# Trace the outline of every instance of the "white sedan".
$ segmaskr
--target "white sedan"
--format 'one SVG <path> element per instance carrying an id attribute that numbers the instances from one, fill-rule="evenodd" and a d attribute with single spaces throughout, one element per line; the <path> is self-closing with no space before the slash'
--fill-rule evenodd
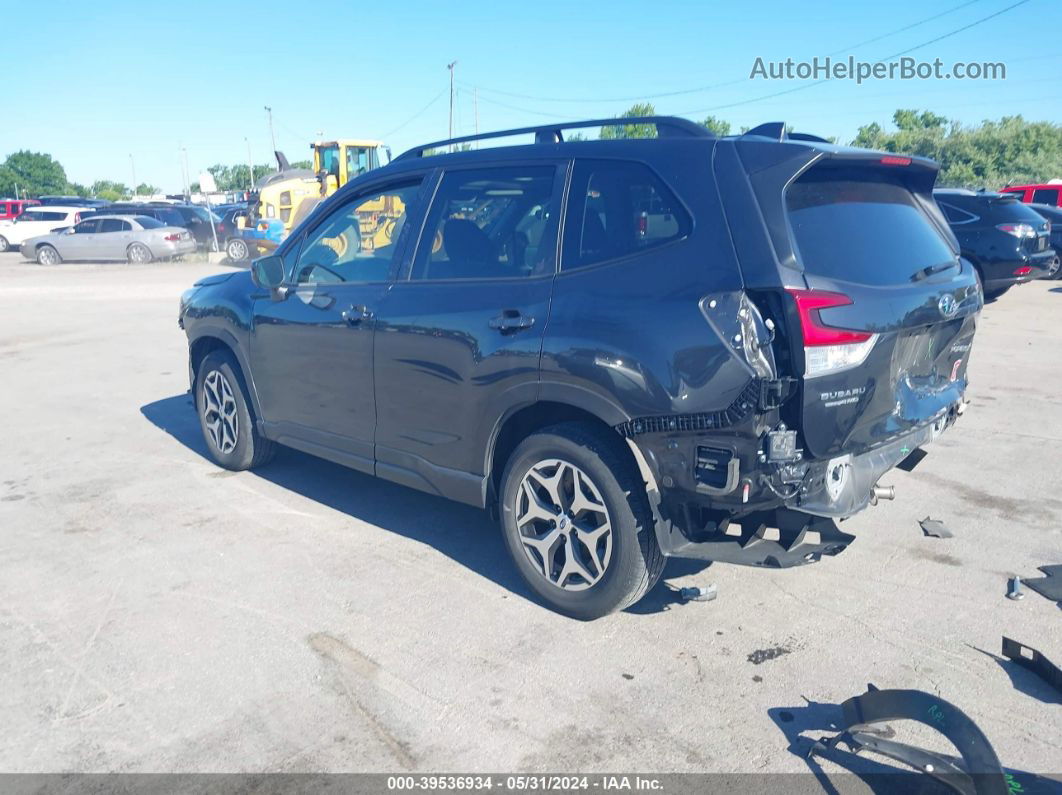
<path id="1" fill-rule="evenodd" d="M 21 246 L 22 256 L 43 265 L 55 265 L 65 260 L 98 261 L 127 261 L 131 263 L 145 263 L 160 259 L 167 259 L 196 252 L 196 241 L 186 228 L 165 225 L 152 217 L 132 215 L 96 215 L 69 228 L 26 240 Z"/>

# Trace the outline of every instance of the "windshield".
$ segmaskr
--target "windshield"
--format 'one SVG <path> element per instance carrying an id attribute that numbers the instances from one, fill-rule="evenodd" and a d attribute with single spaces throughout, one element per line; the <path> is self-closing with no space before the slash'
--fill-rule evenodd
<path id="1" fill-rule="evenodd" d="M 790 224 L 803 267 L 809 273 L 833 279 L 872 285 L 887 285 L 909 282 L 913 273 L 956 261 L 956 255 L 919 207 L 910 191 L 900 183 L 869 171 L 811 171 L 789 187 L 786 197 Z M 895 242 L 903 240 L 902 248 Z"/>

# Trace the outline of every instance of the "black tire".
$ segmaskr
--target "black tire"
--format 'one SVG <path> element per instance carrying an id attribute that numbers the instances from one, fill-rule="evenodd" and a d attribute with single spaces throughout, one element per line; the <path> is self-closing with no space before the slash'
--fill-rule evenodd
<path id="1" fill-rule="evenodd" d="M 8 251 L 9 247 L 9 243 L 5 237 L 0 236 L 0 253 Z"/>
<path id="2" fill-rule="evenodd" d="M 644 484 L 621 439 L 582 423 L 572 422 L 551 426 L 528 437 L 518 445 L 508 460 L 501 481 L 501 527 L 510 553 L 523 578 L 540 599 L 557 612 L 582 620 L 592 620 L 622 609 L 638 601 L 660 578 L 666 561 L 657 544 L 652 513 Z M 517 521 L 521 503 L 526 497 L 521 494 L 523 481 L 536 465 L 556 459 L 576 468 L 588 477 L 607 511 L 612 533 L 611 555 L 602 571 L 592 572 L 600 578 L 583 590 L 566 590 L 545 576 L 546 563 L 525 545 Z M 575 542 L 566 536 L 554 555 L 567 552 Z M 558 525 L 545 522 L 545 532 Z M 587 580 L 581 578 L 577 585 L 584 585 Z"/>
<path id="3" fill-rule="evenodd" d="M 226 254 L 231 261 L 236 262 L 242 262 L 250 258 L 250 248 L 246 242 L 240 238 L 231 238 L 226 244 Z"/>
<path id="4" fill-rule="evenodd" d="M 36 254 L 36 262 L 40 265 L 56 265 L 61 263 L 62 259 L 57 250 L 51 245 L 44 244 L 38 247 Z"/>
<path id="5" fill-rule="evenodd" d="M 275 443 L 260 435 L 255 424 L 242 373 L 233 356 L 228 351 L 213 351 L 206 356 L 200 364 L 196 375 L 195 390 L 195 406 L 209 454 L 216 463 L 227 469 L 237 471 L 252 469 L 265 464 L 272 459 L 276 451 Z M 209 411 L 208 382 L 215 395 L 222 393 L 215 375 L 220 375 L 229 390 L 234 405 L 228 410 L 235 419 L 235 443 L 229 448 L 227 443 L 219 444 L 209 426 L 218 413 Z M 222 433 L 224 437 L 225 424 L 222 420 Z"/>
<path id="6" fill-rule="evenodd" d="M 127 261 L 132 264 L 145 264 L 153 261 L 154 256 L 148 247 L 141 243 L 132 243 L 127 249 Z"/>
<path id="7" fill-rule="evenodd" d="M 997 300 L 1011 288 L 1009 287 L 990 290 L 984 290 L 984 295 L 985 303 L 993 303 Z"/>

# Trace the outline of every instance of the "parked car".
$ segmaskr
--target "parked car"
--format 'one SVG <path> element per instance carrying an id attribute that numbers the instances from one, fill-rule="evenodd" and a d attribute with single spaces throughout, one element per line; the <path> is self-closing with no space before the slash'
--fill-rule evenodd
<path id="1" fill-rule="evenodd" d="M 0 201 L 0 221 L 12 221 L 20 215 L 26 207 L 40 205 L 40 201 L 33 199 L 16 199 L 2 198 Z"/>
<path id="2" fill-rule="evenodd" d="M 534 128 L 427 144 L 349 182 L 294 229 L 275 254 L 255 260 L 251 269 L 204 278 L 182 296 L 178 318 L 188 337 L 191 386 L 208 453 L 220 466 L 237 471 L 261 466 L 281 443 L 395 482 L 490 510 L 498 517 L 515 566 L 541 600 L 564 614 L 588 620 L 638 601 L 660 576 L 667 555 L 784 568 L 841 552 L 854 538 L 833 523 L 892 495 L 878 480 L 946 430 L 964 410 L 968 358 L 983 300 L 978 281 L 931 196 L 938 165 L 924 159 L 836 146 L 770 123 L 737 137 L 719 138 L 683 118 L 649 117 L 660 138 L 563 142 L 562 130 L 633 122 L 623 119 Z M 530 132 L 537 143 L 430 155 L 454 143 Z"/>
<path id="3" fill-rule="evenodd" d="M 12 221 L 0 221 L 0 252 L 19 247 L 27 239 L 50 232 L 54 229 L 65 228 L 80 221 L 83 213 L 87 214 L 91 213 L 82 207 L 48 205 L 28 207 Z"/>
<path id="4" fill-rule="evenodd" d="M 1060 267 L 1060 257 L 1062 257 L 1062 208 L 1043 204 L 1032 204 L 1028 206 L 1048 221 L 1050 225 L 1050 240 L 1049 245 L 1054 249 L 1055 257 L 1045 275 L 1041 278 L 1054 279 L 1062 278 L 1062 267 Z"/>
<path id="5" fill-rule="evenodd" d="M 39 200 L 42 205 L 53 205 L 102 208 L 111 204 L 109 200 L 74 196 L 47 195 L 45 196 L 40 196 Z"/>
<path id="6" fill-rule="evenodd" d="M 22 256 L 43 265 L 54 265 L 66 261 L 127 261 L 131 263 L 146 263 L 158 259 L 169 259 L 196 251 L 195 242 L 189 230 L 176 226 L 167 226 L 152 217 L 132 215 L 113 214 L 92 216 L 62 231 L 27 239 L 21 246 Z"/>
<path id="7" fill-rule="evenodd" d="M 1055 207 L 1062 207 L 1062 182 L 1047 183 L 1027 185 L 1008 186 L 1002 189 L 1001 193 L 1013 194 L 1018 196 L 1022 202 L 1027 203 L 1045 204 Z"/>
<path id="8" fill-rule="evenodd" d="M 246 206 L 238 206 L 225 213 L 218 224 L 219 243 L 229 259 L 234 262 L 242 262 L 276 250 L 285 235 L 283 222 L 279 219 L 261 219 L 242 228 L 239 224 L 241 218 L 248 225 L 248 212 Z"/>
<path id="9" fill-rule="evenodd" d="M 1007 194 L 956 189 L 939 189 L 933 193 L 960 244 L 962 256 L 971 262 L 977 270 L 987 300 L 994 300 L 1014 286 L 1043 276 L 1050 268 L 1055 254 L 1049 245 L 1050 223 L 1016 198 Z"/>
<path id="10" fill-rule="evenodd" d="M 165 202 L 139 203 L 130 202 L 128 203 L 116 203 L 99 211 L 101 213 L 112 213 L 133 214 L 152 217 L 167 225 L 180 226 L 189 230 L 195 240 L 199 250 L 212 250 L 214 246 L 214 236 L 209 224 L 221 220 L 205 209 L 196 205 Z"/>

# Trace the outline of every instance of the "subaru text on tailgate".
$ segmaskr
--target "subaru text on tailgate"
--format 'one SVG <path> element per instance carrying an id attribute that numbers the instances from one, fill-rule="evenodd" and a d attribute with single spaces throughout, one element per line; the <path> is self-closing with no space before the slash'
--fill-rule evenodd
<path id="1" fill-rule="evenodd" d="M 932 195 L 938 166 L 928 160 L 842 147 L 768 123 L 738 137 L 718 138 L 683 118 L 649 117 L 657 138 L 565 141 L 561 130 L 623 124 L 623 119 L 540 127 L 426 144 L 347 184 L 249 271 L 205 278 L 182 296 L 179 319 L 189 338 L 190 380 L 207 447 L 216 463 L 237 471 L 266 463 L 279 442 L 402 484 L 488 509 L 497 516 L 515 564 L 533 591 L 552 608 L 577 618 L 592 619 L 636 602 L 660 578 L 667 555 L 773 567 L 799 566 L 842 551 L 854 539 L 834 523 L 892 494 L 878 480 L 897 463 L 909 468 L 964 409 L 969 351 L 984 297 Z M 439 154 L 449 143 L 533 133 L 535 143 Z"/>

